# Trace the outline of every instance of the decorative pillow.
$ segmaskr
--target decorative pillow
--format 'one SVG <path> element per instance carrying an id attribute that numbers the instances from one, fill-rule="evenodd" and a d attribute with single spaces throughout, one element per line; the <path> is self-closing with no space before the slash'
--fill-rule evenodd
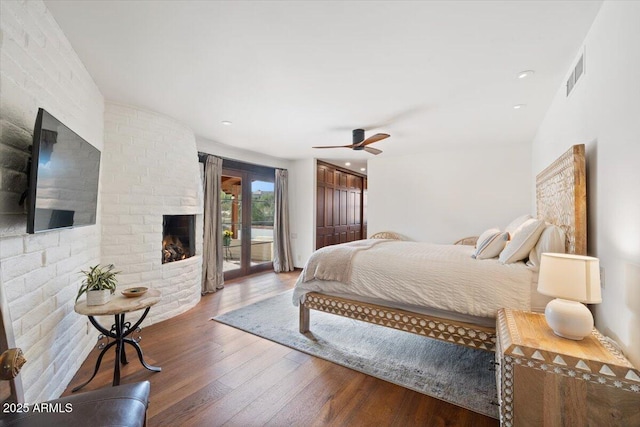
<path id="1" fill-rule="evenodd" d="M 504 248 L 508 240 L 509 234 L 506 232 L 502 232 L 497 228 L 493 228 L 488 230 L 487 230 L 481 234 L 477 241 L 476 247 L 476 251 L 473 253 L 472 258 L 479 259 L 488 259 L 497 257 Z"/>
<path id="2" fill-rule="evenodd" d="M 558 226 L 551 224 L 546 224 L 544 229 L 539 238 L 537 243 L 529 254 L 529 260 L 526 264 L 531 267 L 538 267 L 539 269 L 540 263 L 541 255 L 548 252 L 553 253 L 565 253 L 565 232 Z"/>
<path id="3" fill-rule="evenodd" d="M 505 229 L 505 231 L 509 233 L 510 237 L 513 238 L 513 236 L 516 230 L 528 220 L 532 218 L 533 217 L 529 214 L 525 214 L 525 215 L 520 216 L 515 219 L 508 224 Z"/>
<path id="4" fill-rule="evenodd" d="M 524 222 L 514 233 L 511 240 L 500 254 L 499 261 L 504 264 L 512 263 L 523 260 L 527 258 L 531 250 L 536 244 L 545 227 L 545 222 L 542 220 L 533 219 L 533 218 Z"/>

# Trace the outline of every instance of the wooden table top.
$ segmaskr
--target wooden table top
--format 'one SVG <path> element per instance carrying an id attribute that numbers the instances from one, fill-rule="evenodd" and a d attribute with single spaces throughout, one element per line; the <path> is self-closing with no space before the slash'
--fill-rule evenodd
<path id="1" fill-rule="evenodd" d="M 135 311 L 147 308 L 159 302 L 161 298 L 161 291 L 151 288 L 143 296 L 128 298 L 121 294 L 121 290 L 117 290 L 108 303 L 96 306 L 87 306 L 86 300 L 81 300 L 75 304 L 74 309 L 78 314 L 90 316 L 109 315 L 113 315 Z"/>
<path id="2" fill-rule="evenodd" d="M 510 309 L 499 309 L 499 316 L 498 327 L 503 333 L 503 351 L 508 355 L 516 347 L 528 354 L 539 350 L 542 354 L 567 356 L 584 360 L 595 361 L 613 366 L 628 368 L 634 367 L 621 353 L 611 346 L 606 346 L 600 333 L 594 329 L 592 334 L 588 335 L 582 340 L 577 341 L 564 338 L 555 335 L 552 329 L 547 324 L 543 313 L 534 313 Z M 552 361 L 554 357 L 549 356 Z"/>

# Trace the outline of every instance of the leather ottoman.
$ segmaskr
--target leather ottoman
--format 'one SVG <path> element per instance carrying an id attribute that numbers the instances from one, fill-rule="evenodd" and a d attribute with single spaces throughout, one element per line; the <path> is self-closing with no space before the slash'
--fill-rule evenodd
<path id="1" fill-rule="evenodd" d="M 3 413 L 0 419 L 0 426 L 25 426 L 34 427 L 38 426 L 55 427 L 118 426 L 141 427 L 146 425 L 146 413 L 149 397 L 150 385 L 148 381 L 104 388 L 37 404 L 31 404 L 20 413 Z"/>

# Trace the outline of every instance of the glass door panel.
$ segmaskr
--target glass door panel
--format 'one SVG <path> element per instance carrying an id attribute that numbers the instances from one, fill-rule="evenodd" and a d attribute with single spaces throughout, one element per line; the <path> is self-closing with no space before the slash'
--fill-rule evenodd
<path id="1" fill-rule="evenodd" d="M 256 179 L 251 180 L 251 225 L 250 262 L 252 267 L 260 264 L 271 263 L 273 260 L 273 244 L 274 204 L 275 200 L 274 183 Z"/>
<path id="2" fill-rule="evenodd" d="M 230 173 L 223 173 L 221 180 L 221 213 L 223 233 L 222 232 L 223 246 L 223 271 L 226 272 L 242 269 L 242 223 L 242 176 L 235 176 Z"/>
<path id="3" fill-rule="evenodd" d="M 242 169 L 231 166 L 223 168 L 221 182 L 221 214 L 223 233 L 223 269 L 225 281 L 231 279 L 265 270 L 272 268 L 273 254 L 273 228 L 275 207 L 274 180 L 273 174 Z"/>

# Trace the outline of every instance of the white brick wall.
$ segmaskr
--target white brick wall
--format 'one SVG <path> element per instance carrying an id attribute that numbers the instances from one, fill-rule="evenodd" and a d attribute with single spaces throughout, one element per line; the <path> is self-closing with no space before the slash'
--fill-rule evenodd
<path id="1" fill-rule="evenodd" d="M 152 308 L 143 325 L 148 325 L 170 318 L 191 308 L 199 301 L 201 288 L 203 220 L 202 211 L 203 201 L 195 137 L 192 131 L 179 122 L 156 113 L 125 105 L 107 102 L 105 112 L 105 153 L 103 157 L 102 182 L 102 262 L 114 264 L 122 273 L 118 276 L 120 289 L 132 286 L 146 286 L 162 290 L 162 301 Z M 181 215 L 196 214 L 196 256 L 185 260 L 162 265 L 162 225 L 163 215 Z"/>
<path id="2" fill-rule="evenodd" d="M 2 90 L 0 103 L 0 286 L 12 321 L 11 325 L 17 346 L 22 348 L 28 361 L 21 373 L 26 402 L 34 402 L 59 397 L 95 343 L 95 334 L 87 335 L 86 318 L 73 312 L 75 294 L 80 282 L 79 271 L 100 261 L 100 225 L 30 235 L 26 234 L 26 216 L 16 202 L 26 186 L 26 164 L 38 107 L 44 108 L 101 151 L 103 147 L 104 101 L 102 95 L 42 1 L 0 1 L 0 86 Z"/>
<path id="3" fill-rule="evenodd" d="M 26 402 L 36 402 L 59 397 L 95 343 L 96 330 L 87 327 L 87 319 L 73 312 L 74 299 L 81 280 L 79 271 L 97 263 L 114 263 L 121 272 L 119 288 L 137 285 L 156 287 L 163 292 L 162 302 L 153 307 L 144 324 L 149 325 L 182 313 L 195 305 L 200 299 L 203 205 L 195 139 L 192 131 L 173 120 L 155 113 L 117 104 L 105 104 L 102 95 L 42 1 L 0 1 L 0 158 L 0 289 L 6 305 L 1 308 L 9 313 L 16 345 L 23 349 L 28 361 L 21 374 Z M 101 151 L 102 157 L 98 225 L 31 235 L 26 234 L 26 216 L 17 201 L 26 187 L 26 167 L 36 114 L 39 107 L 44 108 Z M 196 214 L 196 256 L 180 262 L 161 264 L 162 214 Z M 178 169 L 175 174 L 167 174 L 174 168 Z"/>

